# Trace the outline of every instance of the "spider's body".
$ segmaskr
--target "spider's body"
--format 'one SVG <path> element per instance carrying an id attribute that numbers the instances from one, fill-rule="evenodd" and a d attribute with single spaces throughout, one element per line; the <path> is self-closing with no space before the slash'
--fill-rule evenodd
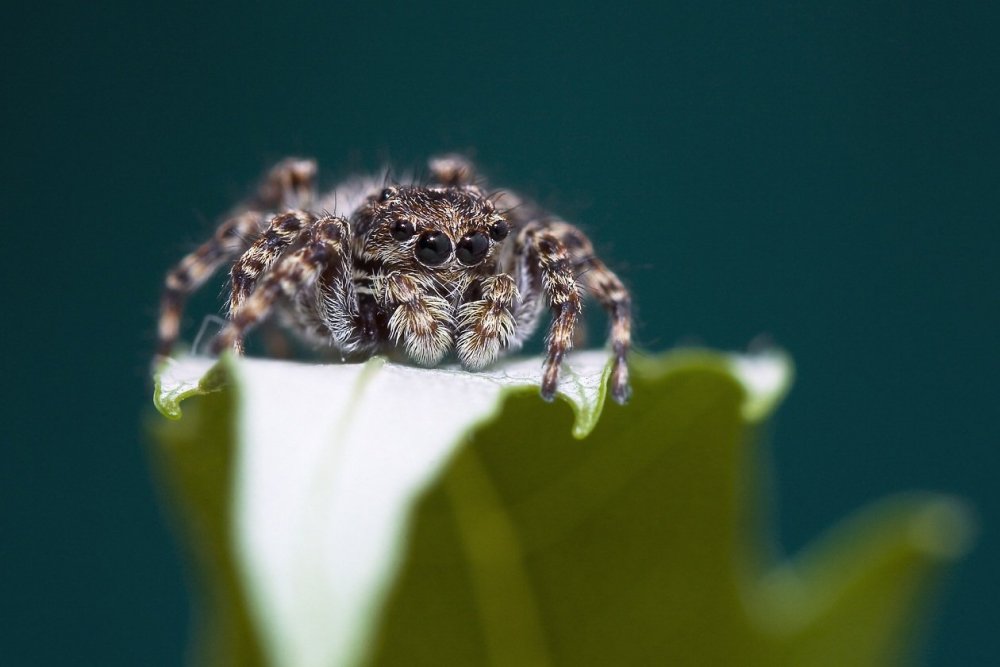
<path id="1" fill-rule="evenodd" d="M 561 359 L 572 346 L 585 289 L 603 304 L 611 317 L 611 342 L 616 358 L 611 380 L 614 399 L 624 403 L 629 393 L 626 359 L 630 344 L 630 297 L 618 278 L 594 255 L 590 241 L 576 228 L 543 212 L 510 193 L 488 197 L 475 182 L 472 165 L 462 157 L 450 156 L 431 160 L 432 183 L 403 182 L 386 188 L 383 179 L 353 179 L 318 200 L 314 194 L 315 163 L 306 160 L 286 159 L 270 171 L 254 197 L 221 224 L 214 237 L 185 258 L 167 276 L 159 327 L 159 354 L 168 355 L 177 337 L 183 300 L 223 264 L 232 261 L 229 322 L 213 343 L 217 352 L 230 347 L 241 353 L 244 334 L 274 311 L 280 312 L 289 328 L 311 344 L 333 346 L 346 357 L 357 358 L 400 350 L 419 365 L 436 365 L 452 351 L 464 367 L 474 370 L 488 366 L 504 353 L 518 349 L 533 333 L 546 306 L 553 310 L 541 391 L 544 398 L 554 397 Z"/>

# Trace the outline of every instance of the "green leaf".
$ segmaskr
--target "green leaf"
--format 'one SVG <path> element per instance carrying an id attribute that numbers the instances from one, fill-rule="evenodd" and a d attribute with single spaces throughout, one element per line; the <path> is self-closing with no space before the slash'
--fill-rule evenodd
<path id="1" fill-rule="evenodd" d="M 205 664 L 342 665 L 605 665 L 620 664 L 894 665 L 910 657 L 932 572 L 962 551 L 967 540 L 967 513 L 958 502 L 938 495 L 901 496 L 869 509 L 795 560 L 777 561 L 762 512 L 761 465 L 755 448 L 762 424 L 788 388 L 790 362 L 779 354 L 746 357 L 689 351 L 634 363 L 634 401 L 625 407 L 605 403 L 606 356 L 596 351 L 573 355 L 559 391 L 564 400 L 549 405 L 538 398 L 539 359 L 516 360 L 484 373 L 400 366 L 377 359 L 361 365 L 320 366 L 245 359 L 212 363 L 195 357 L 169 363 L 159 374 L 156 404 L 170 418 L 180 417 L 179 402 L 186 398 L 184 419 L 158 423 L 159 453 L 199 569 L 203 632 L 195 656 Z"/>

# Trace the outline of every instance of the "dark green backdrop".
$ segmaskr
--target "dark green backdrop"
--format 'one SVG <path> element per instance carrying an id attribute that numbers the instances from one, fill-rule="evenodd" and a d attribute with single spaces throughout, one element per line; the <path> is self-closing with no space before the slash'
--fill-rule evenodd
<path id="1" fill-rule="evenodd" d="M 640 345 L 655 351 L 689 340 L 738 349 L 763 332 L 787 348 L 797 361 L 798 380 L 773 429 L 782 542 L 791 551 L 861 504 L 892 491 L 923 487 L 954 492 L 973 500 L 983 524 L 978 546 L 950 579 L 927 652 L 931 665 L 985 665 L 1000 662 L 999 538 L 998 326 L 998 20 L 989 3 L 855 1 L 795 3 L 658 3 L 611 10 L 600 4 L 388 7 L 371 3 L 303 7 L 288 3 L 78 3 L 6 10 L 0 23 L 3 85 L 3 286 L 2 599 L 4 664 L 175 665 L 182 657 L 188 618 L 183 573 L 152 486 L 139 424 L 151 401 L 145 373 L 161 276 L 271 160 L 292 152 L 317 156 L 328 178 L 389 159 L 412 165 L 433 151 L 472 148 L 495 181 L 522 188 L 583 225 L 637 293 Z M 222 278 L 194 308 L 212 310 Z"/>

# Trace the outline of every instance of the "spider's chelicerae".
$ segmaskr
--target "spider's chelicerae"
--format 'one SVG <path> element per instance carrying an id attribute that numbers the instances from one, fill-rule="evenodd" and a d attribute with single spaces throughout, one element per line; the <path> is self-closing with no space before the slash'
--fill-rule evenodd
<path id="1" fill-rule="evenodd" d="M 184 300 L 222 265 L 232 261 L 229 321 L 213 342 L 215 353 L 229 348 L 242 353 L 244 335 L 273 312 L 281 313 L 286 326 L 310 344 L 335 347 L 346 359 L 402 351 L 417 364 L 435 365 L 453 351 L 459 362 L 469 370 L 483 369 L 505 353 L 516 350 L 532 335 L 546 306 L 552 311 L 540 394 L 549 401 L 554 397 L 562 358 L 572 347 L 585 293 L 594 296 L 609 313 L 611 346 L 615 357 L 611 378 L 612 397 L 623 404 L 630 394 L 627 359 L 630 346 L 631 300 L 621 281 L 595 256 L 590 241 L 578 229 L 508 191 L 487 192 L 468 159 L 452 155 L 430 159 L 430 182 L 408 179 L 388 186 L 384 177 L 355 177 L 321 197 L 314 190 L 316 166 L 312 160 L 285 159 L 268 172 L 254 195 L 221 223 L 213 237 L 183 259 L 167 276 L 158 326 L 158 354 L 167 357 L 176 341 Z"/>

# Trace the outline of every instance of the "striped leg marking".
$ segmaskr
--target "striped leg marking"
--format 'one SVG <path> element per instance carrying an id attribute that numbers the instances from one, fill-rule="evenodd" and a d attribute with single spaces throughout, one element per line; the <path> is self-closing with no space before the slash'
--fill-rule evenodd
<path id="1" fill-rule="evenodd" d="M 239 253 L 245 250 L 256 235 L 262 223 L 261 213 L 248 211 L 227 219 L 217 229 L 212 238 L 187 255 L 167 274 L 161 301 L 158 328 L 157 356 L 162 358 L 169 356 L 178 337 L 182 312 L 187 296 L 195 291 L 223 264 L 231 260 Z"/>
<path id="2" fill-rule="evenodd" d="M 614 358 L 610 380 L 612 397 L 620 404 L 626 403 L 631 395 L 627 359 L 631 346 L 631 297 L 619 278 L 595 255 L 590 241 L 578 230 L 568 224 L 559 222 L 551 224 L 550 231 L 559 237 L 570 253 L 572 264 L 579 281 L 602 306 L 608 314 L 610 331 L 609 339 Z"/>
<path id="3" fill-rule="evenodd" d="M 293 243 L 298 240 L 304 228 L 312 222 L 314 216 L 302 211 L 292 211 L 272 217 L 268 228 L 234 264 L 231 270 L 231 290 L 229 310 L 230 320 L 241 310 L 245 300 L 254 292 L 258 279 L 268 271 L 289 247 Z M 242 353 L 242 342 L 238 340 L 234 350 L 238 353 Z"/>
<path id="4" fill-rule="evenodd" d="M 567 249 L 556 235 L 546 230 L 540 231 L 531 230 L 526 233 L 524 239 L 527 244 L 527 250 L 536 260 L 540 270 L 542 287 L 554 316 L 546 340 L 546 359 L 543 365 L 541 395 L 546 400 L 553 400 L 556 392 L 561 363 L 566 353 L 572 349 L 574 329 L 581 311 L 581 296 Z"/>
<path id="5" fill-rule="evenodd" d="M 293 299 L 316 290 L 318 280 L 328 268 L 343 262 L 345 247 L 343 241 L 346 221 L 331 216 L 318 221 L 304 233 L 308 236 L 304 245 L 293 252 L 279 258 L 254 281 L 254 287 L 231 312 L 229 323 L 214 341 L 213 350 L 217 353 L 229 348 L 238 351 L 242 350 L 242 340 L 250 330 L 269 315 L 281 295 Z"/>

